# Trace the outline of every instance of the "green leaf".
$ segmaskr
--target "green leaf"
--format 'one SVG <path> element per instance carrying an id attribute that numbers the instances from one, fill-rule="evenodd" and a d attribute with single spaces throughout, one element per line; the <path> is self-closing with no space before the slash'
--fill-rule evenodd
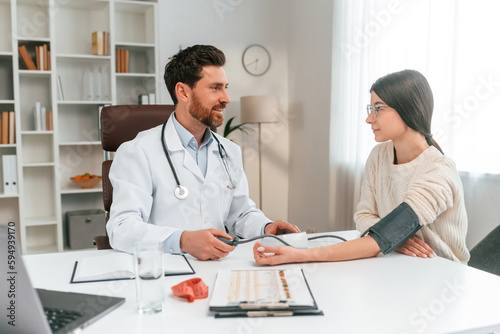
<path id="1" fill-rule="evenodd" d="M 238 125 L 234 126 L 232 126 L 232 123 L 235 117 L 231 117 L 227 122 L 224 128 L 223 136 L 226 137 L 231 133 L 236 130 L 239 130 L 243 132 L 246 132 L 247 129 L 244 127 L 246 124 L 247 123 L 242 123 Z"/>

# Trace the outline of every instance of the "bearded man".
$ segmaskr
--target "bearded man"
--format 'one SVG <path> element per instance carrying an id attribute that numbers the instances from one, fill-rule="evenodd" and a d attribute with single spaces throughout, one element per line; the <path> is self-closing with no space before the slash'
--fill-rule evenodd
<path id="1" fill-rule="evenodd" d="M 111 246 L 115 249 L 132 253 L 136 242 L 142 240 L 151 240 L 163 243 L 165 253 L 187 253 L 201 260 L 219 259 L 228 255 L 235 248 L 216 237 L 231 239 L 230 233 L 241 238 L 248 238 L 264 234 L 279 234 L 284 230 L 299 232 L 297 227 L 281 220 L 271 222 L 249 197 L 248 184 L 243 168 L 240 146 L 209 130 L 222 125 L 225 107 L 230 101 L 227 91 L 228 81 L 223 67 L 226 59 L 224 53 L 211 45 L 196 45 L 180 51 L 170 59 L 165 68 L 164 79 L 176 110 L 164 124 L 139 133 L 136 138 L 121 145 L 117 151 L 110 172 L 110 180 L 113 186 L 113 202 L 110 212 L 110 218 L 106 226 Z"/>

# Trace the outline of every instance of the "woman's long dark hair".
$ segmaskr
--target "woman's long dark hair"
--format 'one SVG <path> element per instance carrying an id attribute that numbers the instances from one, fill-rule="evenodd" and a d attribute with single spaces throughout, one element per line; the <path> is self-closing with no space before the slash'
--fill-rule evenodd
<path id="1" fill-rule="evenodd" d="M 424 135 L 428 144 L 437 148 L 440 152 L 444 154 L 437 142 L 432 138 L 431 129 L 431 124 L 434 104 L 432 91 L 426 78 L 420 72 L 413 70 L 403 70 L 403 71 L 392 73 L 378 79 L 370 88 L 370 92 L 373 92 L 390 107 L 396 110 L 406 125 L 412 129 Z"/>

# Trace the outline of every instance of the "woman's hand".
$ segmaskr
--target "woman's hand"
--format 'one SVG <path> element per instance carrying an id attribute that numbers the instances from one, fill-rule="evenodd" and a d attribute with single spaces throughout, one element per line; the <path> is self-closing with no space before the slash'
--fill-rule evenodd
<path id="1" fill-rule="evenodd" d="M 271 265 L 275 265 L 284 263 L 299 262 L 304 262 L 303 256 L 304 250 L 295 249 L 295 248 L 287 246 L 269 247 L 263 247 L 260 242 L 256 242 L 253 248 L 254 257 L 255 261 L 259 264 Z M 273 254 L 264 254 L 266 253 L 275 253 Z"/>
<path id="2" fill-rule="evenodd" d="M 398 252 L 407 255 L 411 256 L 416 257 L 416 256 L 424 258 L 435 257 L 436 255 L 432 249 L 423 241 L 416 236 L 412 236 L 395 250 Z"/>

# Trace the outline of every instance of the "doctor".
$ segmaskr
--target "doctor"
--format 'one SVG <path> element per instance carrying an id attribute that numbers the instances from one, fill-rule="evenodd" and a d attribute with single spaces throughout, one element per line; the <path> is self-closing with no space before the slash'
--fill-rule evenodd
<path id="1" fill-rule="evenodd" d="M 145 239 L 163 241 L 165 252 L 176 253 L 184 252 L 202 260 L 224 258 L 235 248 L 215 238 L 220 237 L 231 239 L 225 229 L 241 237 L 247 238 L 263 234 L 279 234 L 284 228 L 299 233 L 298 227 L 280 220 L 272 222 L 258 209 L 249 197 L 247 180 L 243 169 L 241 149 L 236 144 L 210 131 L 210 127 L 222 126 L 224 109 L 230 101 L 227 91 L 228 80 L 222 67 L 225 63 L 225 53 L 212 46 L 196 45 L 180 51 L 166 64 L 164 77 L 166 85 L 176 107 L 174 112 L 165 124 L 139 133 L 136 138 L 121 145 L 116 153 L 110 173 L 110 179 L 113 186 L 113 199 L 107 229 L 112 248 L 132 253 L 135 242 Z"/>

